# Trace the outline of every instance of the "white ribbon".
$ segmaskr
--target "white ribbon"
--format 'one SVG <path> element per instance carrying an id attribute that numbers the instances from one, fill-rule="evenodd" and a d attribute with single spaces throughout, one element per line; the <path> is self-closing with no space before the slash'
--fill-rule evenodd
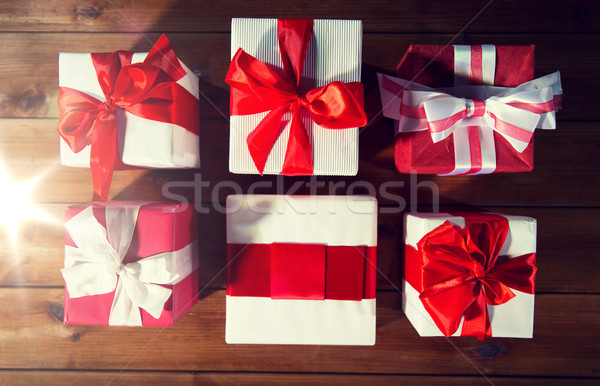
<path id="1" fill-rule="evenodd" d="M 467 85 L 472 78 L 471 70 L 472 50 L 472 46 L 468 45 L 454 45 L 454 86 Z M 481 57 L 482 61 L 481 66 L 481 83 L 493 86 L 495 77 L 496 57 L 496 49 L 495 45 L 485 44 L 481 46 Z"/>
<path id="2" fill-rule="evenodd" d="M 171 289 L 165 288 L 157 284 L 173 285 L 182 280 L 197 268 L 197 259 L 194 258 L 196 246 L 195 242 L 177 251 L 160 253 L 125 265 L 121 263 L 129 248 L 136 225 L 140 205 L 131 205 L 122 207 L 106 206 L 106 229 L 94 218 L 92 207 L 88 207 L 67 221 L 65 225 L 67 231 L 77 247 L 65 246 L 65 267 L 61 271 L 71 298 L 111 293 L 115 289 L 115 294 L 110 312 L 109 325 L 142 326 L 140 308 L 144 309 L 157 320 L 162 313 L 164 305 L 171 295 Z"/>
<path id="3" fill-rule="evenodd" d="M 553 100 L 553 96 L 551 87 L 522 91 L 513 90 L 506 93 L 483 100 L 484 110 L 482 117 L 473 116 L 474 103 L 472 99 L 460 98 L 444 93 L 436 92 L 408 91 L 404 92 L 420 95 L 412 96 L 412 100 L 418 100 L 424 109 L 428 126 L 431 131 L 432 139 L 435 144 L 451 135 L 456 128 L 463 126 L 477 126 L 490 128 L 500 134 L 519 152 L 523 152 L 528 145 L 532 134 L 538 125 L 541 118 L 540 114 L 523 109 L 511 106 L 510 103 L 523 103 L 527 104 L 546 103 Z M 437 122 L 442 122 L 464 112 L 464 117 L 452 124 L 447 125 L 441 124 L 444 130 L 432 130 Z M 528 137 L 525 141 L 501 123 L 507 123 L 531 134 L 522 136 Z M 551 128 L 555 128 L 554 124 Z"/>

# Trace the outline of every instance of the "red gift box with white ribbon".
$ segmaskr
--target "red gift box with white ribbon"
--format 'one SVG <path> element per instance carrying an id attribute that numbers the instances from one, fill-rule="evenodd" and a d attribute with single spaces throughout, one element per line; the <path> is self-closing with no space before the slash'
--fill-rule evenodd
<path id="1" fill-rule="evenodd" d="M 533 169 L 533 134 L 535 129 L 556 129 L 555 111 L 560 107 L 562 96 L 560 77 L 558 72 L 533 80 L 533 46 L 496 46 L 492 45 L 446 46 L 412 45 L 397 68 L 398 78 L 379 73 L 380 91 L 384 116 L 395 119 L 395 160 L 398 171 L 405 173 L 436 173 L 440 175 L 476 174 L 528 171 Z"/>
<path id="2" fill-rule="evenodd" d="M 375 341 L 375 300 L 377 221 L 377 203 L 373 197 L 343 196 L 234 195 L 227 198 L 227 234 L 228 254 L 226 308 L 226 343 L 364 345 L 373 345 Z"/>
<path id="3" fill-rule="evenodd" d="M 136 53 L 129 51 L 119 51 L 107 53 L 59 53 L 59 118 L 58 131 L 61 136 L 60 145 L 61 164 L 68 166 L 91 168 L 95 198 L 103 200 L 107 199 L 114 170 L 138 168 L 199 168 L 199 89 L 197 76 L 178 59 L 164 34 L 155 44 L 149 53 Z"/>
<path id="4" fill-rule="evenodd" d="M 449 336 L 502 337 L 531 338 L 533 334 L 536 263 L 536 220 L 528 217 L 482 213 L 448 214 L 444 213 L 432 214 L 415 213 L 405 215 L 405 265 L 403 285 L 403 310 L 409 320 L 421 336 Z"/>
<path id="5" fill-rule="evenodd" d="M 112 202 L 75 205 L 66 208 L 65 266 L 61 271 L 65 281 L 64 323 L 71 324 L 129 326 L 169 326 L 186 313 L 198 300 L 199 287 L 197 229 L 195 210 L 192 206 L 176 203 Z"/>

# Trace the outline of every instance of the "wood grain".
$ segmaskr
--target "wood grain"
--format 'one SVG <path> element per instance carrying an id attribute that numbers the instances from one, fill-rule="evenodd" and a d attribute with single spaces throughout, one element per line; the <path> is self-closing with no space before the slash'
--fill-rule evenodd
<path id="1" fill-rule="evenodd" d="M 469 31 L 490 31 L 518 33 L 555 32 L 558 28 L 567 33 L 598 32 L 598 16 L 600 9 L 597 3 L 591 0 L 574 3 L 556 0 L 519 2 L 501 0 L 493 1 L 475 21 L 471 19 L 489 2 L 483 1 L 459 3 L 447 3 L 430 0 L 399 3 L 380 0 L 370 1 L 368 7 L 349 5 L 343 0 L 327 1 L 275 2 L 264 8 L 248 3 L 232 0 L 220 1 L 218 6 L 212 6 L 206 2 L 167 0 L 147 0 L 141 3 L 119 0 L 86 2 L 77 0 L 15 3 L 9 0 L 2 0 L 0 4 L 0 23 L 6 31 L 39 31 L 125 32 L 154 31 L 166 32 L 175 31 L 229 31 L 231 18 L 242 15 L 246 17 L 335 18 L 364 19 L 366 32 L 457 32 L 469 22 Z M 536 21 L 532 24 L 530 13 L 536 13 Z"/>
<path id="2" fill-rule="evenodd" d="M 499 386 L 506 385 L 541 386 L 569 384 L 583 386 L 592 386 L 597 385 L 598 379 L 592 378 L 571 378 L 554 379 L 550 377 L 497 377 L 491 376 L 486 379 L 480 376 L 453 376 L 437 377 L 413 375 L 330 374 L 300 374 L 240 372 L 234 373 L 212 372 L 141 371 L 44 371 L 0 370 L 0 378 L 7 384 L 14 386 L 46 386 L 79 385 L 83 384 L 94 385 L 105 385 L 109 383 L 115 386 L 136 384 L 151 385 L 178 384 L 197 385 L 238 385 L 242 384 L 267 386 L 272 385 L 352 385 L 361 386 L 367 384 L 389 385 L 398 384 L 437 386 L 438 385 L 479 385 L 486 386 L 492 384 Z"/>
<path id="3" fill-rule="evenodd" d="M 534 339 L 489 339 L 482 341 L 472 338 L 447 339 L 443 338 L 419 338 L 401 311 L 401 298 L 398 292 L 377 292 L 377 344 L 371 347 L 226 345 L 224 341 L 224 290 L 201 293 L 202 300 L 171 328 L 138 328 L 95 326 L 70 326 L 57 319 L 57 307 L 63 302 L 61 289 L 3 288 L 0 292 L 0 303 L 3 307 L 2 350 L 0 354 L 0 368 L 143 370 L 229 371 L 253 371 L 328 373 L 429 374 L 479 375 L 476 367 L 487 375 L 599 377 L 597 361 L 599 337 L 591 332 L 599 328 L 597 315 L 600 309 L 595 295 L 541 295 L 536 298 L 536 319 Z"/>

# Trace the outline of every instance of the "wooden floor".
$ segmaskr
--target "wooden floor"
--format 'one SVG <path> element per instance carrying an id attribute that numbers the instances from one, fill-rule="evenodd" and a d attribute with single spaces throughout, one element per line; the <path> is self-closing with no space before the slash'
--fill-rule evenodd
<path id="1" fill-rule="evenodd" d="M 20 1 L 0 0 L 0 160 L 14 181 L 27 181 L 42 175 L 31 199 L 57 222 L 26 221 L 18 228 L 16 248 L 5 229 L 0 229 L 0 385 L 97 384 L 189 384 L 232 383 L 277 384 L 496 384 L 501 385 L 598 384 L 600 373 L 600 253 L 597 243 L 600 237 L 600 113 L 598 91 L 600 87 L 600 2 L 595 0 L 493 1 L 480 1 L 383 0 L 355 2 L 341 0 L 293 1 L 59 0 Z M 380 215 L 377 294 L 377 344 L 373 347 L 226 345 L 224 339 L 225 309 L 225 221 L 219 207 L 233 190 L 218 182 L 233 181 L 244 191 L 255 181 L 267 182 L 258 192 L 283 192 L 310 193 L 309 178 L 285 178 L 232 175 L 228 171 L 228 88 L 223 81 L 229 64 L 231 17 L 295 17 L 363 19 L 363 75 L 371 124 L 360 134 L 360 170 L 355 178 L 318 178 L 317 194 L 345 194 L 353 181 L 373 183 L 384 213 Z M 116 172 L 110 199 L 164 200 L 162 188 L 169 183 L 170 191 L 198 201 L 210 212 L 200 217 L 202 281 L 201 301 L 171 329 L 76 326 L 62 324 L 63 281 L 59 270 L 63 265 L 64 209 L 69 204 L 90 201 L 92 188 L 89 170 L 60 167 L 57 135 L 58 51 L 99 52 L 123 49 L 146 52 L 162 32 L 167 33 L 178 56 L 199 75 L 201 90 L 201 169 L 189 171 L 143 170 Z M 391 74 L 410 43 L 453 43 L 536 44 L 536 77 L 561 70 L 565 95 L 557 131 L 535 133 L 535 171 L 530 173 L 446 178 L 402 175 L 394 169 L 392 122 L 377 115 L 376 71 Z M 430 186 L 438 186 L 440 210 L 483 210 L 532 216 L 538 220 L 538 269 L 534 339 L 419 338 L 401 310 L 402 240 L 402 210 L 418 206 L 430 212 L 436 204 Z M 391 180 L 394 197 L 379 194 L 381 185 Z M 369 193 L 358 184 L 353 193 Z M 211 185 L 200 189 L 200 179 Z"/>

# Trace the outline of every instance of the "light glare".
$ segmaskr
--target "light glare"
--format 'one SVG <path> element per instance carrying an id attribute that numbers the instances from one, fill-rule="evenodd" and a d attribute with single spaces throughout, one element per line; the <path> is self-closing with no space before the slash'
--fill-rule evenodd
<path id="1" fill-rule="evenodd" d="M 11 179 L 6 172 L 4 166 L 0 164 L 0 224 L 9 236 L 13 245 L 13 249 L 16 249 L 18 242 L 17 238 L 21 224 L 26 220 L 41 221 L 45 222 L 58 223 L 58 221 L 48 214 L 34 205 L 31 201 L 32 194 L 47 172 L 42 173 L 33 178 L 23 182 L 16 182 Z"/>

